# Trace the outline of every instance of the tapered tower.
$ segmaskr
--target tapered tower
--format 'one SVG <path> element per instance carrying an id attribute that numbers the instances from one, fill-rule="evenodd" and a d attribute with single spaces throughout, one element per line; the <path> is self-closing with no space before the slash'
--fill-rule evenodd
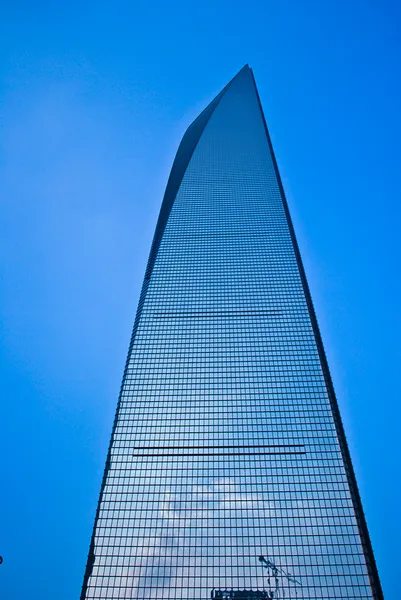
<path id="1" fill-rule="evenodd" d="M 305 599 L 379 599 L 383 598 L 342 424 L 306 279 L 252 71 L 246 65 L 188 128 L 178 149 L 161 207 L 135 321 L 99 501 L 82 592 L 82 599 L 213 599 L 261 600 L 270 598 Z"/>

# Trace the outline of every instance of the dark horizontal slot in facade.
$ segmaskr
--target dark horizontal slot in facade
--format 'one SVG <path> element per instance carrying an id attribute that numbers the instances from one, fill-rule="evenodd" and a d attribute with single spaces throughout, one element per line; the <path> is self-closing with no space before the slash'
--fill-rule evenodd
<path id="1" fill-rule="evenodd" d="M 304 451 L 279 451 L 275 452 L 271 451 L 245 452 L 243 451 L 241 452 L 215 452 L 177 453 L 139 453 L 134 455 L 137 457 L 160 456 L 161 457 L 207 457 L 224 456 L 228 457 L 235 456 L 257 456 L 272 455 L 276 456 L 285 455 L 304 455 L 307 453 Z"/>
<path id="2" fill-rule="evenodd" d="M 175 242 L 177 240 L 190 238 L 199 239 L 211 238 L 215 239 L 224 238 L 244 238 L 248 242 L 252 241 L 255 238 L 263 238 L 268 244 L 270 241 L 270 245 L 273 245 L 267 236 L 272 232 L 272 227 L 264 231 L 253 231 L 245 233 L 231 233 L 209 234 L 187 234 L 175 235 L 173 240 L 170 238 L 167 243 Z"/>
<path id="3" fill-rule="evenodd" d="M 252 449 L 302 449 L 306 447 L 302 444 L 254 444 L 250 445 L 223 445 L 213 446 L 209 445 L 205 446 L 157 446 L 133 447 L 133 451 L 156 450 L 166 452 L 170 450 L 224 450 L 235 449 L 239 450 Z"/>
<path id="4" fill-rule="evenodd" d="M 164 446 L 156 447 L 136 447 L 132 449 L 136 457 L 155 456 L 175 457 L 216 456 L 247 456 L 270 455 L 302 455 L 306 454 L 304 445 L 294 445 L 273 445 L 213 446 L 199 446 L 195 447 L 189 446 L 184 446 L 168 447 Z"/>
<path id="5" fill-rule="evenodd" d="M 251 317 L 277 316 L 281 314 L 282 310 L 267 310 L 263 311 L 251 310 L 239 310 L 235 311 L 219 311 L 197 312 L 160 312 L 152 314 L 152 318 L 157 319 L 171 319 L 178 318 L 176 319 L 189 318 L 204 318 L 227 317 L 232 317 L 253 316 Z"/>

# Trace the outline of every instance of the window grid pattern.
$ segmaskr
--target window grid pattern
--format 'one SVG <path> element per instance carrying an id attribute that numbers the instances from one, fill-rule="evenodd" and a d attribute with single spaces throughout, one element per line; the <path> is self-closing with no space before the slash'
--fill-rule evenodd
<path id="1" fill-rule="evenodd" d="M 214 590 L 260 590 L 274 598 L 305 599 L 366 599 L 374 597 L 328 394 L 274 165 L 250 71 L 244 68 L 229 85 L 212 112 L 188 164 L 166 222 L 144 286 L 125 372 L 95 528 L 83 597 L 93 599 L 152 598 L 206 600 Z M 281 570 L 277 576 L 260 561 L 261 555 Z"/>

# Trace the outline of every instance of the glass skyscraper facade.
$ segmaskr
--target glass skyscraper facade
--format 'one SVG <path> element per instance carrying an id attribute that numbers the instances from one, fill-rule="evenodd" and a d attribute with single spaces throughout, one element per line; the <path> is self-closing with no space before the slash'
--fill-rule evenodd
<path id="1" fill-rule="evenodd" d="M 254 599 L 379 599 L 383 597 L 338 408 L 302 264 L 252 72 L 246 65 L 189 127 L 178 150 L 164 196 L 141 293 L 118 404 L 82 590 L 82 599 Z"/>

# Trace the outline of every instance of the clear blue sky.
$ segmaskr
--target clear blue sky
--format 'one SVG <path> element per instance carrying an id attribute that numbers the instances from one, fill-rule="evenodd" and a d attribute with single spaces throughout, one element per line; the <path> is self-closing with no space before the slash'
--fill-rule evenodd
<path id="1" fill-rule="evenodd" d="M 400 375 L 401 59 L 401 10 L 397 1 L 349 0 L 273 0 L 172 2 L 48 2 L 31 0 L 3 5 L 0 29 L 1 141 L 0 183 L 1 473 L 0 516 L 0 596 L 6 600 L 70 600 L 79 596 L 107 448 L 134 315 L 151 240 L 167 177 L 180 138 L 190 121 L 246 61 L 253 67 L 290 205 L 344 420 L 386 599 L 399 600 L 400 574 Z"/>

